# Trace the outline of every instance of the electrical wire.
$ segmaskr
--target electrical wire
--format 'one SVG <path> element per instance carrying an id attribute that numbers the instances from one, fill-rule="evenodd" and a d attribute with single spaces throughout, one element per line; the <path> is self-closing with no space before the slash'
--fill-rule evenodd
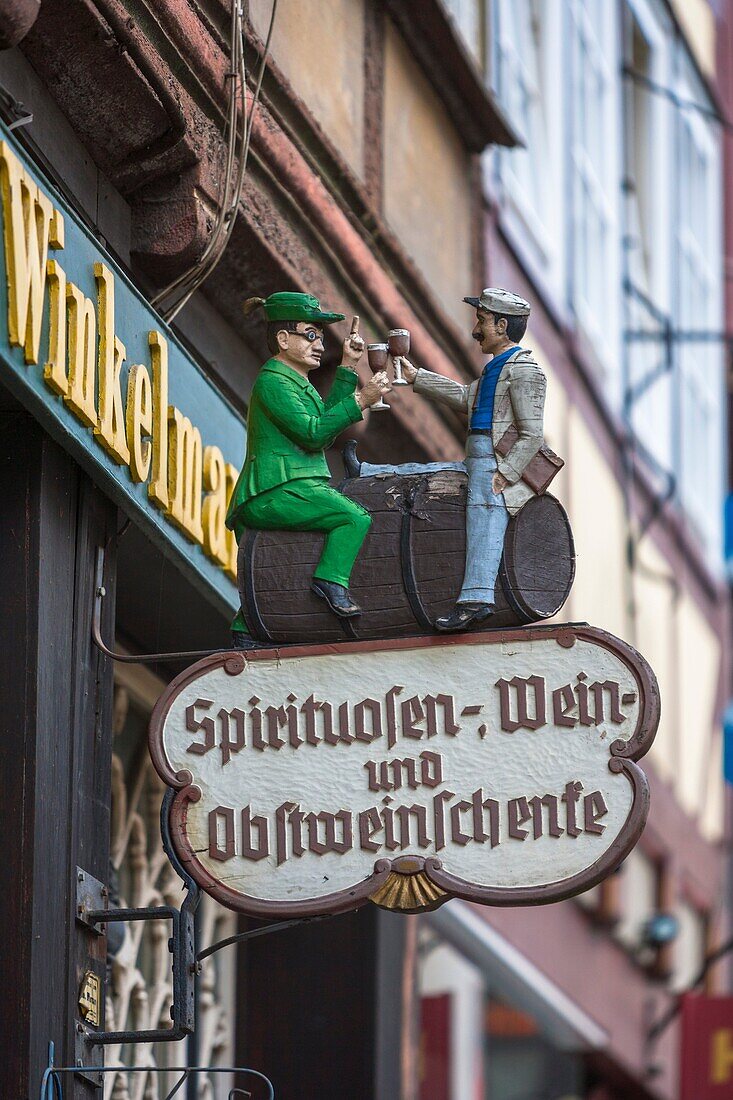
<path id="1" fill-rule="evenodd" d="M 227 225 L 225 237 L 216 257 L 210 261 L 206 270 L 202 272 L 195 284 L 176 307 L 172 317 L 182 308 L 197 288 L 208 276 L 219 261 L 231 238 L 236 220 L 236 215 L 242 193 L 251 140 L 251 134 L 269 53 L 278 0 L 273 0 L 269 26 L 249 114 L 244 130 L 244 143 L 240 159 L 233 203 L 226 221 Z M 245 118 L 244 75 L 242 81 L 242 113 Z"/>
<path id="2" fill-rule="evenodd" d="M 273 0 L 268 30 L 249 111 L 246 102 L 246 72 L 243 43 L 243 20 L 245 16 L 239 3 L 235 0 L 232 5 L 230 80 L 229 105 L 225 130 L 228 140 L 223 195 L 215 227 L 202 255 L 193 267 L 176 279 L 153 299 L 153 305 L 157 306 L 174 295 L 176 300 L 162 313 L 169 322 L 173 320 L 195 292 L 213 271 L 227 247 L 232 235 L 243 188 L 251 142 L 252 129 L 259 100 L 275 22 L 278 0 Z M 240 128 L 237 124 L 238 112 L 242 115 L 241 138 L 236 177 L 233 181 L 233 168 Z"/>
<path id="3" fill-rule="evenodd" d="M 220 226 L 220 231 L 226 225 L 223 243 L 215 249 L 209 250 L 210 256 L 207 263 L 207 253 L 202 257 L 192 286 L 186 291 L 170 313 L 167 319 L 172 320 L 186 303 L 195 291 L 211 273 L 219 261 L 231 238 L 235 224 L 237 211 L 242 192 L 250 145 L 253 122 L 259 98 L 272 36 L 277 5 L 277 0 L 273 0 L 273 4 L 268 32 L 249 115 L 244 126 L 244 136 L 243 147 L 240 155 L 237 177 L 232 204 Z M 245 119 L 244 75 L 242 75 L 242 114 Z"/>
<path id="4" fill-rule="evenodd" d="M 242 9 L 240 0 L 232 0 L 230 36 L 230 69 L 226 75 L 229 82 L 227 114 L 225 119 L 224 134 L 227 140 L 227 147 L 224 177 L 223 193 L 214 229 L 201 257 L 190 269 L 179 276 L 153 298 L 153 305 L 157 306 L 177 290 L 187 285 L 196 275 L 217 244 L 220 236 L 224 221 L 231 206 L 232 199 L 230 193 L 238 133 L 237 118 L 238 91 L 244 104 L 244 85 L 246 76 L 242 48 Z M 244 107 L 242 107 L 242 135 L 246 124 Z"/>
<path id="5" fill-rule="evenodd" d="M 718 124 L 727 132 L 733 131 L 733 125 L 716 107 L 706 105 L 679 95 L 671 89 L 649 78 L 629 65 L 623 65 L 621 70 L 622 76 L 636 83 L 650 92 L 666 99 L 681 111 L 688 110 L 696 112 Z"/>

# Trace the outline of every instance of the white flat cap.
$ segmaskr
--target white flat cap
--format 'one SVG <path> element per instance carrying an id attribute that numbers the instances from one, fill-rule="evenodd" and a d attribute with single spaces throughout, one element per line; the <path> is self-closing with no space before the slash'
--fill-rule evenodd
<path id="1" fill-rule="evenodd" d="M 501 288 L 485 288 L 479 297 L 464 297 L 463 301 L 475 308 L 481 308 L 487 311 L 507 316 L 528 316 L 531 308 L 529 302 L 518 295 Z"/>

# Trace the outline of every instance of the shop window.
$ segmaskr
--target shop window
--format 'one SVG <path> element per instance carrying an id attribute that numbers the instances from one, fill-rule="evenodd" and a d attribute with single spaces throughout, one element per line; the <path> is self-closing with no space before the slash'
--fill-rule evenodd
<path id="1" fill-rule="evenodd" d="M 116 670 L 112 775 L 112 816 L 110 852 L 110 904 L 136 908 L 168 904 L 181 906 L 182 886 L 162 848 L 159 825 L 160 806 L 165 790 L 151 763 L 147 747 L 147 728 L 150 711 L 164 684 L 145 670 L 125 666 Z M 169 925 L 162 921 L 110 925 L 108 964 L 109 974 L 106 1025 L 109 1030 L 146 1029 L 171 1026 L 170 1008 L 172 1003 L 171 956 L 168 950 Z M 205 962 L 198 984 L 197 1063 L 205 1065 L 232 1064 L 233 968 L 222 966 L 218 955 Z M 203 897 L 197 913 L 197 937 L 202 948 L 235 932 L 235 917 L 207 897 Z M 173 1087 L 177 1075 L 150 1075 L 147 1081 L 119 1074 L 106 1076 L 105 1097 L 156 1096 Z M 185 1063 L 185 1044 L 171 1043 L 145 1048 L 145 1063 L 161 1067 Z M 197 1091 L 201 1100 L 227 1095 L 225 1073 L 212 1080 L 201 1080 Z M 141 1064 L 141 1050 L 126 1046 L 113 1049 L 121 1065 Z"/>

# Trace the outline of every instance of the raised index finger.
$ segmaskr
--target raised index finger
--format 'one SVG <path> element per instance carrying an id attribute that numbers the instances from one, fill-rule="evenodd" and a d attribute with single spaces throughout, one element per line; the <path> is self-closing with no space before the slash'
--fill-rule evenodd
<path id="1" fill-rule="evenodd" d="M 359 316 L 354 314 L 351 325 L 350 336 L 354 336 L 358 335 L 359 329 Z"/>

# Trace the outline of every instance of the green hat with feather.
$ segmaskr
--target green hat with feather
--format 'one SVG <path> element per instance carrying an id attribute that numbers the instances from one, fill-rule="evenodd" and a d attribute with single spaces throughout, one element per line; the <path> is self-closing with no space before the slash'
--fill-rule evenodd
<path id="1" fill-rule="evenodd" d="M 317 325 L 329 325 L 346 319 L 343 314 L 322 311 L 319 300 L 314 295 L 298 292 L 275 292 L 265 299 L 254 297 L 244 302 L 244 311 L 246 316 L 259 307 L 263 307 L 268 322 L 287 321 L 297 321 L 310 322 Z"/>

